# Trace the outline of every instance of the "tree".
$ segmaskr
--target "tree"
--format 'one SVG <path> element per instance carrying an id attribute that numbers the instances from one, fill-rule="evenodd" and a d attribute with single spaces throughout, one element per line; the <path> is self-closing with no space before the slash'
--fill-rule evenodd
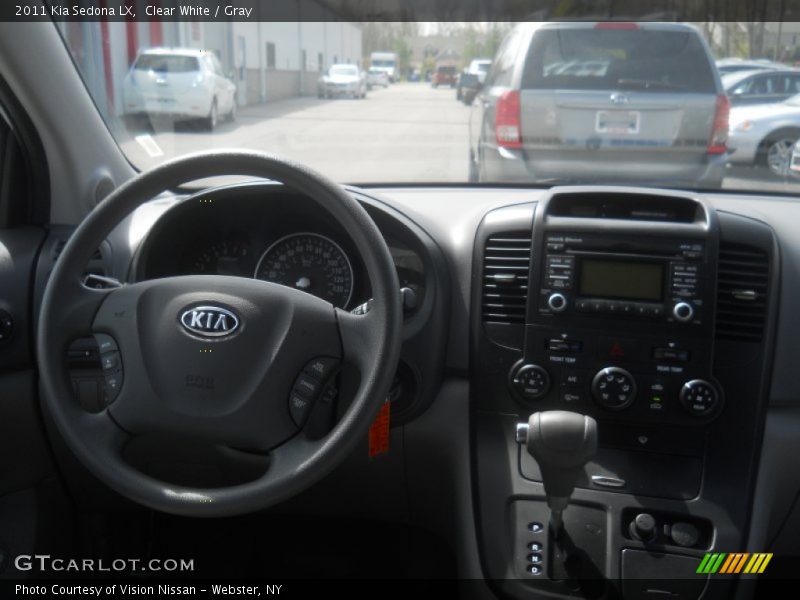
<path id="1" fill-rule="evenodd" d="M 410 67 L 410 63 L 412 55 L 412 51 L 407 41 L 407 37 L 398 37 L 394 43 L 394 50 L 397 55 L 398 76 L 404 79 L 406 78 Z"/>

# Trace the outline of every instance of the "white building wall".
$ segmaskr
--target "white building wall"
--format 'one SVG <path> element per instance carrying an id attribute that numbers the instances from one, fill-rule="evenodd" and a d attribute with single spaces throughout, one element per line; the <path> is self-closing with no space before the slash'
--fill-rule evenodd
<path id="1" fill-rule="evenodd" d="M 336 62 L 340 62 L 343 60 L 342 39 L 342 22 L 326 22 L 325 27 L 326 69 Z"/>
<path id="2" fill-rule="evenodd" d="M 288 22 L 276 22 L 272 23 L 261 23 L 261 30 L 262 46 L 261 50 L 264 54 L 264 63 L 266 66 L 266 43 L 271 42 L 275 44 L 276 50 L 276 64 L 274 68 L 284 70 L 299 70 L 300 57 L 299 46 L 298 42 L 300 30 L 298 23 Z"/>
<path id="3" fill-rule="evenodd" d="M 325 22 L 306 22 L 301 24 L 302 47 L 301 50 L 306 50 L 306 60 L 305 71 L 315 71 L 319 70 L 318 54 L 322 52 L 324 63 L 325 45 Z"/>

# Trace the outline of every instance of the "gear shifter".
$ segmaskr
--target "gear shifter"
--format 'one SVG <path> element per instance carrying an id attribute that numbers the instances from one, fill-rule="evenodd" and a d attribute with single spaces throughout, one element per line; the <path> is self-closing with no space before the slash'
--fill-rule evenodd
<path id="1" fill-rule="evenodd" d="M 562 529 L 562 512 L 567 506 L 585 464 L 594 457 L 597 450 L 597 422 L 591 417 L 569 411 L 545 411 L 532 414 L 527 423 L 517 424 L 516 440 L 520 443 L 525 443 L 527 450 L 537 462 L 540 468 L 548 506 L 551 511 L 551 525 L 553 535 L 557 537 Z"/>

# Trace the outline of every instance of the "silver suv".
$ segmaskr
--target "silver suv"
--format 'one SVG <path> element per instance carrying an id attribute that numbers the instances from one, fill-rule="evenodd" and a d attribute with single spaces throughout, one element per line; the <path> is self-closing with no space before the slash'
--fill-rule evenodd
<path id="1" fill-rule="evenodd" d="M 549 180 L 568 182 L 633 182 L 697 188 L 719 188 L 724 177 L 727 148 L 729 102 L 722 87 L 709 48 L 697 30 L 689 25 L 673 23 L 527 23 L 518 25 L 504 38 L 484 85 L 473 103 L 470 119 L 470 180 L 490 182 L 531 182 Z"/>

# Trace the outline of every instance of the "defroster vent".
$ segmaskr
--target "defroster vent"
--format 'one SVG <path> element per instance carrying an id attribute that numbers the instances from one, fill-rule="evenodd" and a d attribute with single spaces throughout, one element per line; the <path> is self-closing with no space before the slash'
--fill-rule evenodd
<path id="1" fill-rule="evenodd" d="M 484 322 L 510 323 L 525 323 L 531 247 L 531 233 L 527 231 L 497 233 L 488 238 L 484 250 L 482 308 L 482 317 Z"/>
<path id="2" fill-rule="evenodd" d="M 749 245 L 723 242 L 720 247 L 717 290 L 716 335 L 717 339 L 752 342 L 759 342 L 763 338 L 766 319 L 768 285 L 769 281 L 769 258 L 765 251 Z"/>

